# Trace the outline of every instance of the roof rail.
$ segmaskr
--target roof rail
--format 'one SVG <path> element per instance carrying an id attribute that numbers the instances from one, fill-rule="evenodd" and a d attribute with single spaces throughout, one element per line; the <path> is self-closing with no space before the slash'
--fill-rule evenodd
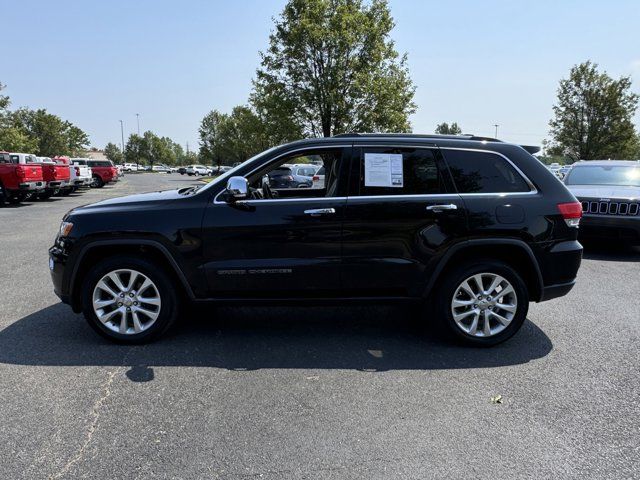
<path id="1" fill-rule="evenodd" d="M 500 140 L 495 138 L 478 136 L 471 134 L 462 134 L 458 135 L 446 134 L 424 134 L 402 133 L 358 133 L 355 132 L 351 133 L 345 133 L 334 135 L 333 138 L 380 137 L 401 137 L 424 138 L 437 138 L 446 139 L 469 140 L 484 141 L 503 142 Z"/>

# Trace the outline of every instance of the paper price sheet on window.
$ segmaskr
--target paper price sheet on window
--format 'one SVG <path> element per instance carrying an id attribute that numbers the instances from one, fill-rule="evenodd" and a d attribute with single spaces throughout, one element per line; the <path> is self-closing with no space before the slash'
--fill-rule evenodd
<path id="1" fill-rule="evenodd" d="M 388 187 L 403 188 L 403 154 L 365 153 L 365 186 L 370 187 Z"/>

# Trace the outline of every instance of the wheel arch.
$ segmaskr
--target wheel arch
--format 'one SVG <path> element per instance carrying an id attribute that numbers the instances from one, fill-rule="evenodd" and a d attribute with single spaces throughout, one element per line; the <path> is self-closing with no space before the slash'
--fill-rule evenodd
<path id="1" fill-rule="evenodd" d="M 193 291 L 180 267 L 167 248 L 158 241 L 146 239 L 142 240 L 97 240 L 83 246 L 76 259 L 69 281 L 69 289 L 72 309 L 77 313 L 81 311 L 81 284 L 89 271 L 89 267 L 106 258 L 113 256 L 131 254 L 151 259 L 163 268 L 170 277 L 180 285 L 183 294 L 190 299 L 195 299 Z"/>
<path id="2" fill-rule="evenodd" d="M 434 289 L 438 282 L 448 271 L 466 261 L 476 258 L 489 258 L 501 261 L 515 268 L 521 275 L 529 291 L 531 300 L 536 302 L 541 300 L 544 284 L 539 264 L 531 248 L 524 241 L 516 239 L 493 238 L 489 239 L 480 239 L 464 241 L 450 248 L 447 252 L 439 261 L 433 271 L 424 293 L 424 297 L 428 296 Z"/>

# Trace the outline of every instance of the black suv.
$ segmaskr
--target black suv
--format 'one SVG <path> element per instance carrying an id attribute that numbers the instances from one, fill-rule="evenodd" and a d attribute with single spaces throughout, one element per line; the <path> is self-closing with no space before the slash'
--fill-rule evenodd
<path id="1" fill-rule="evenodd" d="M 352 134 L 323 139 L 304 140 L 270 149 L 245 162 L 205 186 L 127 196 L 77 208 L 66 214 L 50 254 L 50 268 L 56 294 L 76 312 L 83 312 L 90 325 L 103 336 L 120 342 L 137 343 L 157 338 L 177 320 L 184 302 L 248 303 L 301 300 L 317 302 L 335 301 L 410 300 L 424 302 L 425 321 L 436 320 L 452 335 L 472 345 L 494 345 L 512 336 L 524 323 L 530 301 L 542 301 L 565 295 L 573 287 L 583 252 L 577 238 L 582 206 L 560 181 L 530 153 L 531 148 L 470 136 Z M 268 174 L 283 164 L 294 164 L 311 156 L 322 161 L 326 174 L 323 188 L 271 188 Z"/>

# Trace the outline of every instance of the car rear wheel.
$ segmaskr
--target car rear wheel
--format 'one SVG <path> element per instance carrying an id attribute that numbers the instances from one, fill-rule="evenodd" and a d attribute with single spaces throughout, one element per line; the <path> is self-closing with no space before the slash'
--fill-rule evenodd
<path id="1" fill-rule="evenodd" d="M 110 258 L 96 265 L 87 275 L 82 296 L 83 313 L 90 326 L 98 333 L 107 339 L 120 343 L 137 344 L 152 341 L 167 331 L 176 320 L 178 312 L 178 297 L 169 277 L 165 271 L 145 259 L 124 256 Z"/>
<path id="2" fill-rule="evenodd" d="M 101 188 L 104 186 L 104 182 L 101 178 L 101 177 L 97 175 L 93 175 L 92 180 L 91 187 L 96 188 Z"/>
<path id="3" fill-rule="evenodd" d="M 436 295 L 436 314 L 446 332 L 465 344 L 473 346 L 493 346 L 511 338 L 521 327 L 528 313 L 529 297 L 526 285 L 520 276 L 507 264 L 492 260 L 483 260 L 474 265 L 457 267 L 448 273 Z"/>
<path id="4" fill-rule="evenodd" d="M 52 197 L 54 193 L 55 192 L 51 190 L 47 190 L 40 193 L 38 193 L 38 199 L 42 200 L 46 200 Z"/>

